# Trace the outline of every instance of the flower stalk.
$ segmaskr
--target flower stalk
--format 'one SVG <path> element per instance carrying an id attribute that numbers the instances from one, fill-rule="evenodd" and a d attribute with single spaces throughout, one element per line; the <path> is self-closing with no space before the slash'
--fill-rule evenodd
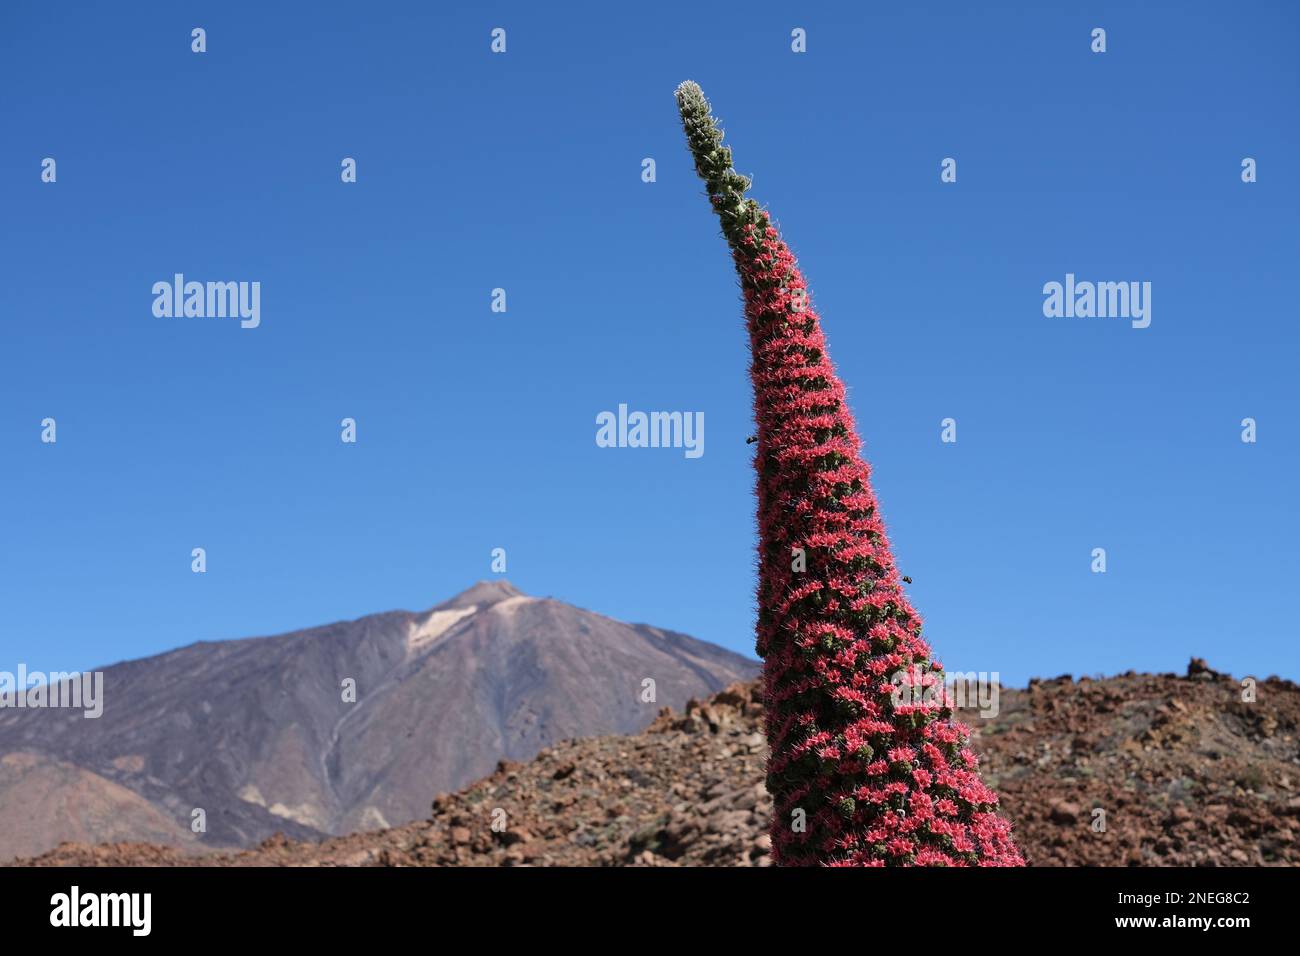
<path id="1" fill-rule="evenodd" d="M 921 620 L 903 592 L 841 380 L 829 360 L 821 325 L 794 257 L 765 210 L 746 194 L 751 181 L 734 170 L 732 153 L 699 85 L 687 81 L 675 92 L 687 141 L 739 273 L 750 340 L 755 413 L 759 548 L 757 651 L 763 659 L 769 757 L 766 782 L 775 802 L 771 836 L 774 861 L 780 865 L 1024 865 L 1008 822 L 996 813 L 998 797 L 979 778 L 967 728 L 955 720 L 942 668 L 921 636 Z"/>

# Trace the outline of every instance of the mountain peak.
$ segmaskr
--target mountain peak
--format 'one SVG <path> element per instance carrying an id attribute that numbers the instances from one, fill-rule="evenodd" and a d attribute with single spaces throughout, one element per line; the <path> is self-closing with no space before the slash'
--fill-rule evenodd
<path id="1" fill-rule="evenodd" d="M 522 592 L 505 578 L 491 580 L 482 580 L 438 606 L 440 608 L 460 608 L 475 605 L 479 607 L 487 607 L 513 597 L 524 596 Z"/>
<path id="2" fill-rule="evenodd" d="M 209 642 L 104 669 L 103 698 L 117 702 L 100 721 L 84 721 L 79 709 L 0 709 L 0 862 L 53 847 L 61 840 L 155 840 L 196 848 L 187 827 L 176 828 L 174 807 L 192 806 L 193 781 L 200 780 L 209 824 L 202 845 L 246 847 L 279 832 L 296 841 L 404 823 L 426 814 L 432 792 L 453 790 L 490 771 L 500 759 L 525 760 L 561 739 L 638 731 L 665 705 L 677 707 L 737 680 L 754 678 L 758 663 L 680 634 L 631 625 L 554 600 L 529 597 L 498 575 L 426 610 L 387 612 L 255 640 Z M 335 679 L 354 678 L 364 704 L 341 706 Z M 649 674 L 656 680 L 657 703 L 640 700 L 639 684 Z M 42 763 L 27 766 L 14 753 L 37 751 Z M 89 815 L 73 812 L 88 799 Z"/>

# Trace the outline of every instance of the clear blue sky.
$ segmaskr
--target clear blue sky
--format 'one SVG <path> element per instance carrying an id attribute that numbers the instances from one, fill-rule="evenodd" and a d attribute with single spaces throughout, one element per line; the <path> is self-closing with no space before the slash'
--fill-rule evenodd
<path id="1" fill-rule="evenodd" d="M 949 669 L 997 671 L 1017 685 L 1034 675 L 1182 669 L 1192 653 L 1236 674 L 1299 676 L 1296 313 L 1300 13 L 1292 3 L 1051 4 L 834 5 L 654 3 L 615 11 L 600 5 L 309 4 L 167 2 L 85 5 L 6 3 L 0 11 L 0 262 L 0 670 L 86 668 L 198 641 L 267 634 L 388 609 L 429 607 L 490 573 L 490 549 L 507 548 L 509 578 L 524 590 L 752 651 L 754 544 L 747 342 L 733 267 L 685 150 L 672 93 L 684 78 L 700 82 L 807 274 L 861 430 L 892 540 L 930 639 Z M 150 286 L 178 271 L 193 279 L 261 281 L 261 328 L 246 331 L 230 320 L 154 318 Z M 596 447 L 594 416 L 623 402 L 634 409 L 704 411 L 706 454 Z M 1044 317 L 1042 286 L 1065 277 L 1152 282 L 1152 324 Z M 489 53 L 489 30 L 507 29 L 507 54 Z M 958 183 L 939 183 L 942 158 L 958 159 Z M 340 183 L 342 157 L 357 158 L 359 182 Z M 191 548 L 207 548 L 208 573 L 190 573 Z M 192 27 L 207 28 L 208 53 L 190 53 Z M 345 416 L 359 421 L 357 445 L 338 440 Z M 489 311 L 491 288 L 507 289 L 508 313 Z M 39 442 L 44 417 L 58 420 L 57 445 Z M 958 443 L 940 443 L 942 418 L 958 420 Z M 791 28 L 807 29 L 808 53 L 790 52 Z M 1258 183 L 1240 182 L 1244 156 L 1258 159 Z M 1108 30 L 1106 54 L 1089 52 L 1094 26 Z M 1258 443 L 1239 440 L 1245 416 L 1258 419 Z M 1107 574 L 1090 573 L 1094 547 L 1108 550 Z M 57 159 L 57 183 L 39 182 L 45 156 Z M 642 158 L 657 160 L 657 183 L 641 182 Z"/>

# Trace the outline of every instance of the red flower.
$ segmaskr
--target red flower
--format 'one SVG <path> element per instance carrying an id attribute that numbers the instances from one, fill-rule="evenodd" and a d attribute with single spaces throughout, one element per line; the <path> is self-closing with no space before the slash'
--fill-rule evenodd
<path id="1" fill-rule="evenodd" d="M 921 635 L 921 619 L 903 592 L 842 383 L 830 362 L 821 325 L 794 257 L 764 210 L 744 195 L 750 183 L 732 168 L 731 155 L 698 87 L 689 83 L 678 88 L 679 107 L 697 171 L 705 181 L 740 276 L 750 341 L 757 442 L 759 561 L 757 648 L 763 659 L 769 747 L 768 786 L 775 803 L 772 832 L 774 862 L 784 865 L 1024 865 L 1006 821 L 992 812 L 998 797 L 979 781 L 965 726 L 951 720 L 941 669 Z M 790 556 L 803 548 L 807 567 L 795 570 Z M 897 672 L 906 671 L 904 693 L 892 681 Z M 805 828 L 790 825 L 801 809 Z"/>

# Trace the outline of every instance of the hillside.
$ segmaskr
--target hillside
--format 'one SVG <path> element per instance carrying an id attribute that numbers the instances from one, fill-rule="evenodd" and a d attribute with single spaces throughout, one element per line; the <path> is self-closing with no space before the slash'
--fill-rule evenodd
<path id="1" fill-rule="evenodd" d="M 523 760 L 562 738 L 642 730 L 664 704 L 676 706 L 756 674 L 757 662 L 688 636 L 644 625 L 628 624 L 552 599 L 530 597 L 499 579 L 482 583 L 425 612 L 394 611 L 271 637 L 202 643 L 104 669 L 103 716 L 91 720 L 72 710 L 0 709 L 0 860 L 42 852 L 67 839 L 94 842 L 128 839 L 219 847 L 251 846 L 276 832 L 304 840 L 397 825 L 426 816 L 431 792 L 461 787 L 489 772 L 500 758 Z M 195 807 L 206 812 L 207 832 L 197 841 L 189 832 Z M 656 701 L 643 701 L 643 680 L 654 680 Z M 58 787 L 75 785 L 77 799 L 62 799 Z M 355 682 L 354 700 L 345 695 L 347 681 Z"/>
<path id="2" fill-rule="evenodd" d="M 1296 865 L 1300 860 L 1295 838 L 1300 827 L 1300 686 L 1274 678 L 1259 682 L 1256 703 L 1242 703 L 1239 683 L 1194 661 L 1186 676 L 1129 674 L 1099 680 L 1062 678 L 1032 682 L 1027 690 L 1003 689 L 997 717 L 970 719 L 985 773 L 997 783 L 1021 845 L 1031 865 Z M 32 864 L 387 865 L 742 865 L 767 866 L 770 802 L 763 785 L 762 709 L 755 684 L 738 684 L 679 713 L 664 713 L 642 734 L 563 741 L 524 764 L 501 762 L 495 772 L 458 793 L 438 795 L 428 821 L 314 843 L 275 837 L 252 851 L 190 859 L 169 849 L 137 844 L 66 845 Z M 1106 810 L 1106 832 L 1093 831 L 1094 807 Z M 493 810 L 505 810 L 505 830 L 492 831 Z"/>

